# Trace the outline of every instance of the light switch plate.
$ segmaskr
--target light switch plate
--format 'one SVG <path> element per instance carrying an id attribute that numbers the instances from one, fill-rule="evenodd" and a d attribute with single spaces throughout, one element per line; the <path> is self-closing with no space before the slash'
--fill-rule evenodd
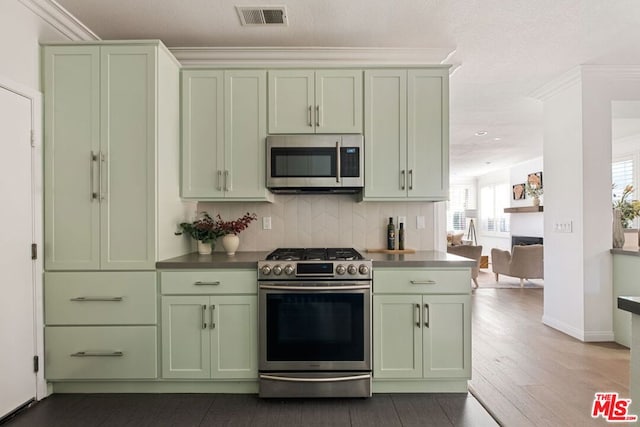
<path id="1" fill-rule="evenodd" d="M 272 227 L 271 221 L 271 217 L 263 217 L 262 219 L 263 225 L 263 229 L 266 230 L 270 230 Z"/>

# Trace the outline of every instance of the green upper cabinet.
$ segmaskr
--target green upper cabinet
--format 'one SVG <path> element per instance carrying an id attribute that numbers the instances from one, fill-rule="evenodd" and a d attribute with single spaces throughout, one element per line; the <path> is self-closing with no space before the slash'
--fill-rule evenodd
<path id="1" fill-rule="evenodd" d="M 178 65 L 157 42 L 135 45 L 118 44 L 45 46 L 43 51 L 45 106 L 45 269 L 52 270 L 153 269 L 158 257 L 180 253 L 180 244 L 173 236 L 156 238 L 157 226 L 170 215 L 182 209 L 177 190 L 171 196 L 162 192 L 156 174 L 157 167 L 177 181 L 177 165 L 171 166 L 177 156 L 179 124 L 178 107 Z M 164 212 L 157 212 L 155 207 L 163 204 Z M 173 150 L 173 160 L 168 160 L 169 153 Z M 165 159 L 166 165 L 160 163 L 159 157 Z M 159 106 L 161 97 L 165 102 Z"/>
<path id="2" fill-rule="evenodd" d="M 322 70 L 302 70 L 269 70 L 269 120 L 268 129 L 270 134 L 338 133 L 351 133 L 360 134 L 363 130 L 363 118 L 362 71 L 346 69 Z"/>
<path id="3" fill-rule="evenodd" d="M 262 70 L 184 70 L 182 74 L 182 169 L 181 192 L 183 198 L 201 200 L 261 201 L 270 200 L 271 195 L 265 187 L 266 149 L 265 145 L 266 131 L 266 72 Z"/>
<path id="4" fill-rule="evenodd" d="M 365 148 L 365 179 L 364 200 L 408 200 L 431 201 L 446 200 L 448 196 L 449 166 L 449 136 L 448 73 L 446 68 L 424 69 L 386 69 L 366 70 L 364 84 Z"/>

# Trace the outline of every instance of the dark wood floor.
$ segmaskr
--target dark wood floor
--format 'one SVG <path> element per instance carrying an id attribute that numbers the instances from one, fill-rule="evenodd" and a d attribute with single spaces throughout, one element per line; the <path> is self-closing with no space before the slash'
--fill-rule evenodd
<path id="1" fill-rule="evenodd" d="M 483 289 L 473 290 L 473 370 L 470 389 L 504 426 L 569 426 L 608 425 L 602 418 L 592 419 L 590 415 L 595 392 L 618 392 L 621 397 L 629 398 L 629 349 L 614 343 L 584 343 L 544 325 L 541 320 L 543 313 L 543 289 Z"/>
<path id="2" fill-rule="evenodd" d="M 376 395 L 369 399 L 280 399 L 270 400 L 260 399 L 255 395 L 167 394 L 118 394 L 76 395 L 54 395 L 34 405 L 7 422 L 3 427 L 88 427 L 92 426 L 109 427 L 154 427 L 173 426 L 177 427 L 202 426 L 272 426 L 277 427 L 296 426 L 439 426 L 466 426 L 473 427 L 496 426 L 495 422 L 473 396 L 466 394 L 430 394 Z"/>

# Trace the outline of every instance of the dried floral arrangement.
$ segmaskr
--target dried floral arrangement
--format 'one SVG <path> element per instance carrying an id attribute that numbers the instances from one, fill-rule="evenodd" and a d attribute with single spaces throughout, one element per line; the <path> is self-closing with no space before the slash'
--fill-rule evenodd
<path id="1" fill-rule="evenodd" d="M 254 213 L 248 213 L 248 211 L 245 215 L 235 220 L 226 221 L 222 219 L 219 214 L 216 216 L 215 227 L 222 235 L 229 234 L 233 234 L 237 235 L 248 227 L 250 223 L 257 219 L 257 215 Z"/>

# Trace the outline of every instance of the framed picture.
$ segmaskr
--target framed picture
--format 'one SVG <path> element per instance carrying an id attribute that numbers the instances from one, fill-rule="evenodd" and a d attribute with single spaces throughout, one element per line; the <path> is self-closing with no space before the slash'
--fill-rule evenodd
<path id="1" fill-rule="evenodd" d="M 528 182 L 530 186 L 537 188 L 543 188 L 542 171 L 539 172 L 533 173 L 528 174 L 527 180 L 527 184 Z"/>
<path id="2" fill-rule="evenodd" d="M 516 200 L 525 199 L 525 183 L 519 183 L 521 184 L 516 184 L 512 186 L 512 194 L 513 200 Z"/>

